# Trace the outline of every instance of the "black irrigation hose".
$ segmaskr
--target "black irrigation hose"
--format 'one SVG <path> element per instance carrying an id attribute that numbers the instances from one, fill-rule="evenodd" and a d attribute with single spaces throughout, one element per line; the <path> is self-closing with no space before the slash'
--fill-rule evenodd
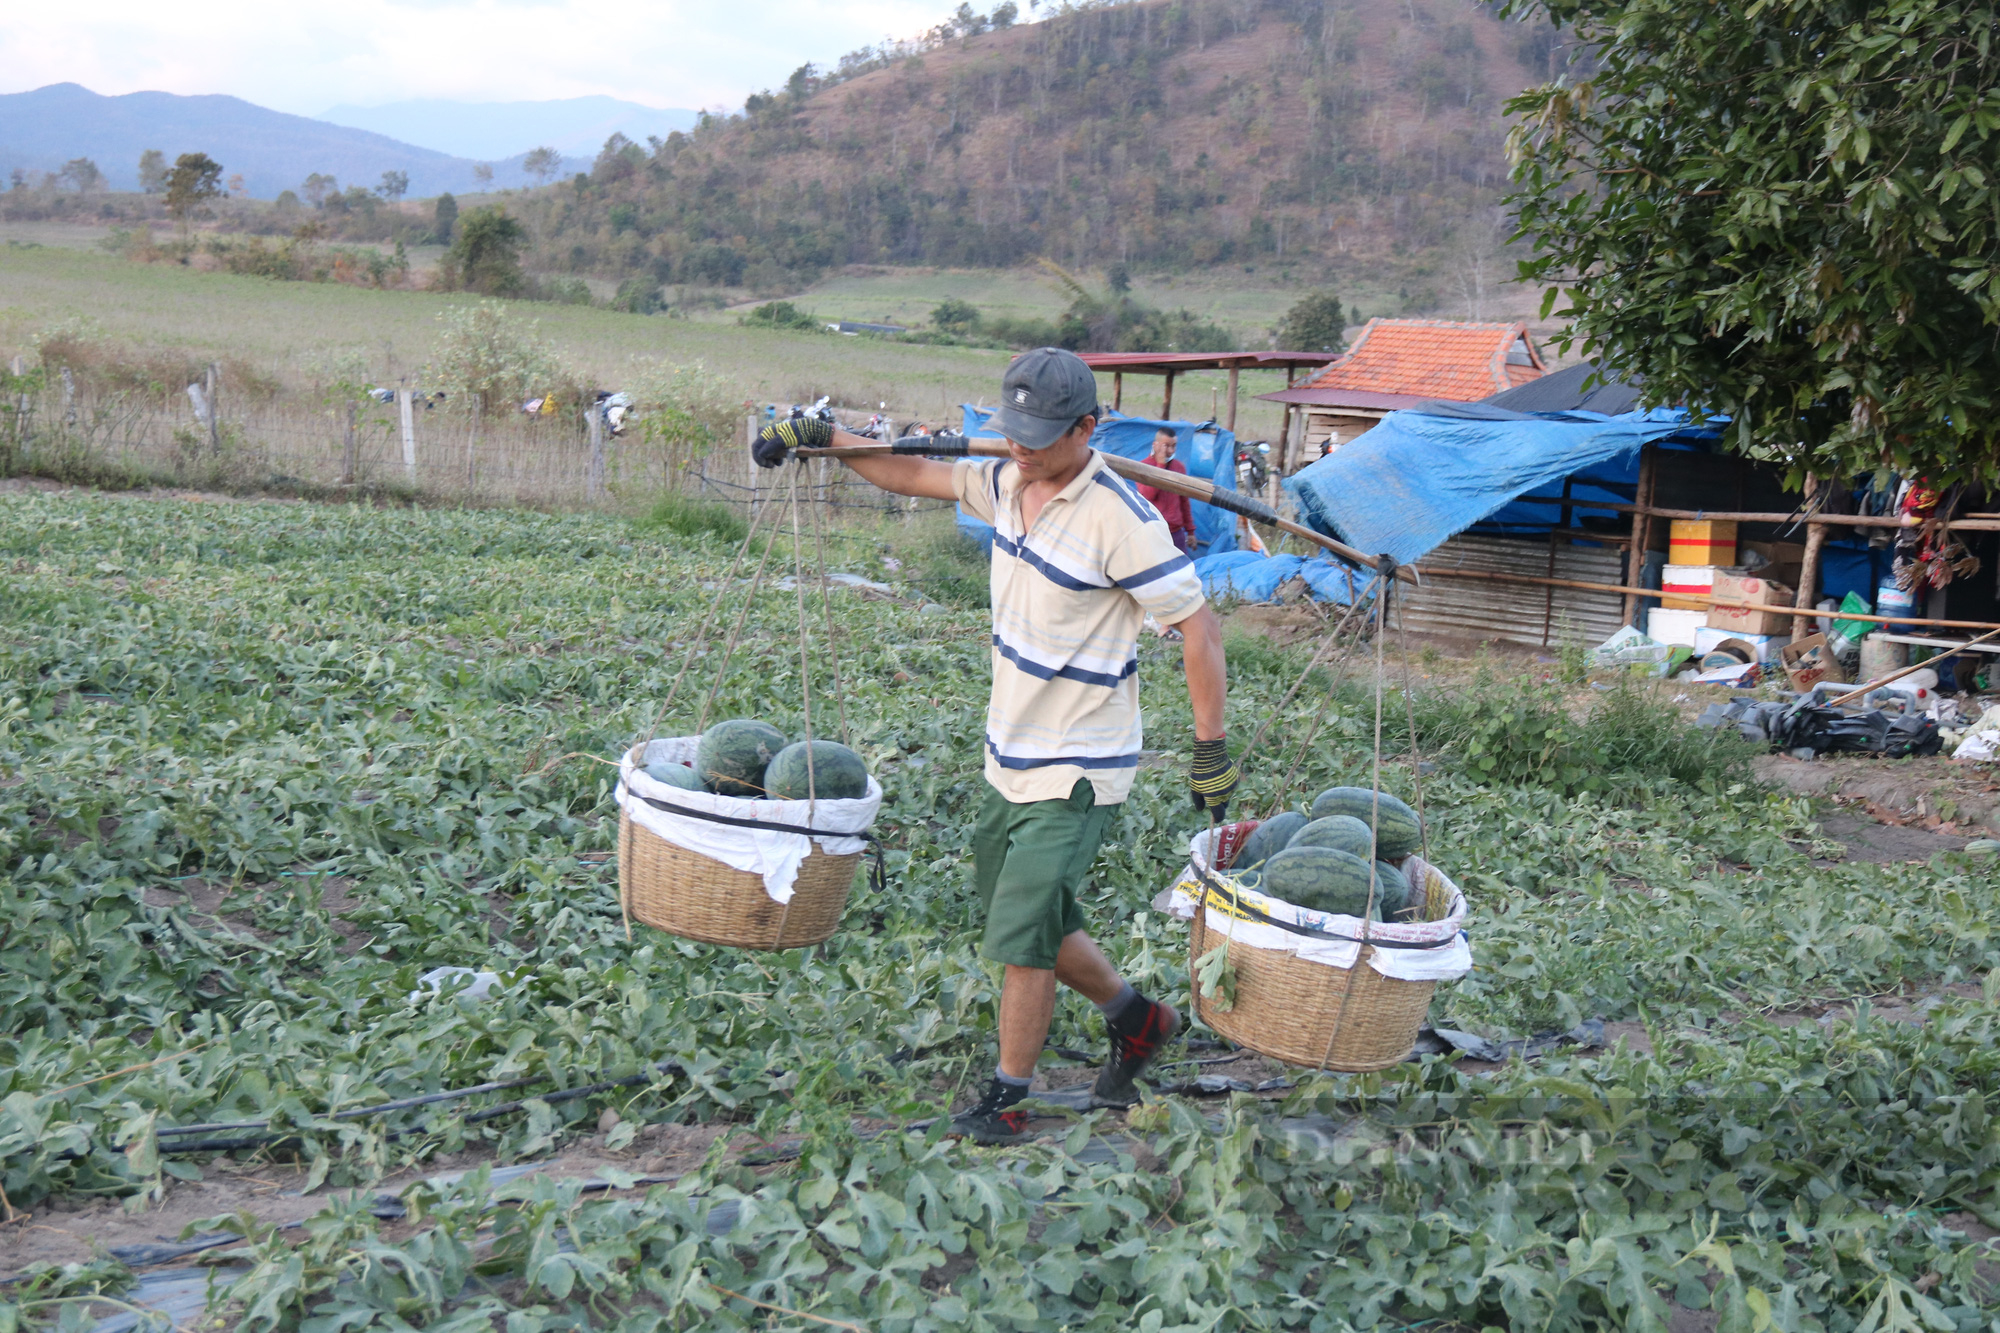
<path id="1" fill-rule="evenodd" d="M 336 1120 L 362 1118 L 417 1106 L 457 1099 L 482 1093 L 519 1088 L 547 1081 L 550 1075 L 544 1075 L 512 1080 L 490 1082 L 472 1087 L 413 1097 L 334 1113 L 325 1118 Z M 223 1122 L 159 1128 L 155 1131 L 157 1137 L 164 1138 L 227 1130 L 247 1130 L 267 1128 L 269 1120 L 239 1122 Z"/>
<path id="2" fill-rule="evenodd" d="M 158 1151 L 175 1155 L 266 1146 L 299 1139 L 295 1130 L 196 1140 L 191 1143 L 172 1141 L 187 1135 L 225 1129 L 264 1129 L 269 1120 L 157 1128 Z M 502 1103 L 465 1116 L 465 1123 L 478 1123 L 523 1109 L 530 1099 L 553 1105 L 615 1088 L 635 1086 L 651 1082 L 657 1074 L 683 1073 L 684 1068 L 672 1061 L 654 1064 L 653 1071 L 554 1092 L 546 1096 Z M 517 1088 L 548 1081 L 549 1075 L 512 1080 L 491 1082 L 466 1088 L 403 1099 L 338 1113 L 326 1118 L 340 1120 L 362 1118 L 423 1105 L 463 1098 L 481 1093 Z M 400 1137 L 410 1131 L 391 1131 L 390 1137 Z"/>

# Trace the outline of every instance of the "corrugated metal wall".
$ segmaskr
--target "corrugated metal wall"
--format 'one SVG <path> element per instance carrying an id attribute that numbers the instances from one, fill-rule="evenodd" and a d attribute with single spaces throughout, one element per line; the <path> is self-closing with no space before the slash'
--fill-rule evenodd
<path id="1" fill-rule="evenodd" d="M 1495 639 L 1535 646 L 1576 645 L 1595 646 L 1617 631 L 1623 623 L 1623 597 L 1617 594 L 1442 578 L 1402 591 L 1403 625 L 1414 632 L 1484 640 Z M 1616 584 L 1623 584 L 1624 556 L 1618 548 L 1560 544 L 1555 547 L 1553 572 L 1547 539 L 1460 535 L 1426 556 L 1421 564 L 1431 568 L 1450 568 Z"/>

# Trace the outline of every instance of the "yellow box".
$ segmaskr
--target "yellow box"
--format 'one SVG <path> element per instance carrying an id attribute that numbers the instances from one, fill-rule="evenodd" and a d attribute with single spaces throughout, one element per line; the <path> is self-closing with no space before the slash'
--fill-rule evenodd
<path id="1" fill-rule="evenodd" d="M 1671 522 L 1668 563 L 1673 565 L 1696 566 L 1732 566 L 1736 564 L 1737 544 L 1737 523 L 1733 521 L 1703 520 L 1675 520 Z"/>

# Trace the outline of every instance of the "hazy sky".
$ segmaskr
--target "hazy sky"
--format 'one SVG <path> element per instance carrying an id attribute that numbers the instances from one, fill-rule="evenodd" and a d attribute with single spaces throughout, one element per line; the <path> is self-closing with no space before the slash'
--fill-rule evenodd
<path id="1" fill-rule="evenodd" d="M 792 69 L 809 60 L 829 65 L 846 52 L 889 36 L 909 36 L 944 19 L 956 0 L 851 0 L 832 4 L 801 0 L 651 0 L 302 0 L 275 4 L 268 0 L 92 0 L 88 4 L 23 5 L 11 11 L 0 92 L 18 92 L 57 82 L 76 82 L 105 95 L 155 89 L 181 94 L 228 93 L 280 110 L 313 116 L 340 102 L 366 105 L 427 96 L 472 101 L 512 101 L 604 94 L 659 107 L 738 107 L 747 93 L 780 83 Z"/>

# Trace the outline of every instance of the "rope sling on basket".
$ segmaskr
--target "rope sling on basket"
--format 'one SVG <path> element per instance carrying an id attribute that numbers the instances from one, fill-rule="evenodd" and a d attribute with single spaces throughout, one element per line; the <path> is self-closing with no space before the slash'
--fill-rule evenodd
<path id="1" fill-rule="evenodd" d="M 1429 860 L 1429 830 L 1422 818 L 1421 772 L 1405 650 L 1405 683 L 1421 850 L 1401 866 L 1405 889 L 1422 909 L 1422 921 L 1376 922 L 1378 883 L 1371 870 L 1366 908 L 1358 918 L 1310 911 L 1256 891 L 1217 863 L 1225 841 L 1222 828 L 1207 829 L 1192 841 L 1188 869 L 1159 904 L 1191 921 L 1189 961 L 1194 1012 L 1207 1026 L 1240 1045 L 1297 1066 L 1346 1072 L 1377 1070 L 1399 1063 L 1411 1053 L 1438 981 L 1463 976 L 1472 962 L 1463 927 L 1469 909 L 1462 891 Z M 1376 817 L 1370 822 L 1370 863 L 1374 863 L 1380 834 L 1384 644 L 1395 563 L 1384 557 L 1373 584 L 1375 670 L 1372 781 Z M 1271 814 L 1281 808 L 1346 676 L 1351 654 L 1343 651 L 1340 666 L 1282 778 Z M 1270 717 L 1280 716 L 1368 601 L 1357 597 Z M 1270 723 L 1269 717 L 1248 749 L 1254 753 Z"/>
<path id="2" fill-rule="evenodd" d="M 702 658 L 727 599 L 777 497 L 759 504 L 727 575 L 719 584 L 681 666 L 641 740 L 629 748 L 619 763 L 619 885 L 629 935 L 631 920 L 686 938 L 728 946 L 774 950 L 815 945 L 829 938 L 839 925 L 863 850 L 873 847 L 873 884 L 885 885 L 881 846 L 870 830 L 884 793 L 871 775 L 860 798 L 821 797 L 815 763 L 812 658 L 796 472 L 792 471 L 789 489 L 807 792 L 803 801 L 729 795 L 662 782 L 647 774 L 648 765 L 691 765 L 777 543 L 767 537 L 696 719 L 695 735 L 661 738 L 657 733 L 697 660 Z M 843 744 L 849 736 L 818 513 L 812 508 L 826 651 Z"/>

